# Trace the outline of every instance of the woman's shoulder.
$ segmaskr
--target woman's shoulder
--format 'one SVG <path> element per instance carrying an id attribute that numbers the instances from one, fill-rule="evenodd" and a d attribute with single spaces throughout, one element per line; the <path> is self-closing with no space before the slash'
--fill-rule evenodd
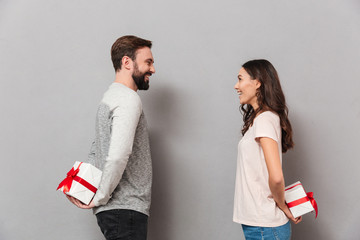
<path id="1" fill-rule="evenodd" d="M 269 121 L 277 123 L 281 122 L 280 121 L 280 119 L 277 113 L 270 111 L 265 111 L 263 112 L 262 112 L 256 117 L 254 121 L 256 122 L 261 121 Z"/>

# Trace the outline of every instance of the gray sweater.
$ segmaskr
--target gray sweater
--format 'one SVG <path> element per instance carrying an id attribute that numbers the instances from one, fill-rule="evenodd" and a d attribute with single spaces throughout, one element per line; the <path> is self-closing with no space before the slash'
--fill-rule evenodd
<path id="1" fill-rule="evenodd" d="M 89 157 L 89 162 L 98 168 L 103 172 L 100 184 L 93 200 L 95 205 L 94 212 L 95 214 L 105 210 L 118 209 L 127 209 L 134 210 L 149 215 L 149 211 L 151 199 L 152 169 L 149 141 L 145 117 L 142 108 L 142 104 L 140 98 L 136 92 L 120 83 L 113 83 L 105 93 L 102 100 L 99 105 L 96 119 L 95 140 L 92 145 Z"/>

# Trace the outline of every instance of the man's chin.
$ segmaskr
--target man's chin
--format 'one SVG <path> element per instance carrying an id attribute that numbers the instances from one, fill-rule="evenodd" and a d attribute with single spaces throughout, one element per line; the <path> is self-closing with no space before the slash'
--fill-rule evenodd
<path id="1" fill-rule="evenodd" d="M 139 87 L 138 85 L 138 90 L 148 90 L 149 88 L 149 84 L 143 84 L 143 85 Z"/>

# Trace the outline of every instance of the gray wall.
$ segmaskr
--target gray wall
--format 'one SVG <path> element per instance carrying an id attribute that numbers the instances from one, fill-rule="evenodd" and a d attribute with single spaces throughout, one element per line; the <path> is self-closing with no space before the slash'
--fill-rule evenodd
<path id="1" fill-rule="evenodd" d="M 94 118 L 98 102 L 114 77 L 109 52 L 111 45 L 120 35 L 133 34 L 153 40 L 156 74 L 152 77 L 150 91 L 140 93 L 147 116 L 151 138 L 154 172 L 153 199 L 149 229 L 149 240 L 243 239 L 241 226 L 232 222 L 232 213 L 237 147 L 242 123 L 237 95 L 233 88 L 240 65 L 250 59 L 265 58 L 271 61 L 279 72 L 290 110 L 290 115 L 295 133 L 296 148 L 284 156 L 284 169 L 287 185 L 300 179 L 309 191 L 314 191 L 320 212 L 318 219 L 314 220 L 314 215 L 306 215 L 302 223 L 293 227 L 294 239 L 358 239 L 360 235 L 359 224 L 359 159 L 360 107 L 359 80 L 360 4 L 357 0 L 247 1 L 243 0 L 225 1 L 108 1 L 0 0 L 0 107 L 2 115 L 0 122 L 1 169 L 0 175 L 1 189 L 0 240 L 31 239 L 103 239 L 91 211 L 81 210 L 70 204 L 61 193 L 54 191 L 75 160 L 85 161 L 94 133 Z"/>

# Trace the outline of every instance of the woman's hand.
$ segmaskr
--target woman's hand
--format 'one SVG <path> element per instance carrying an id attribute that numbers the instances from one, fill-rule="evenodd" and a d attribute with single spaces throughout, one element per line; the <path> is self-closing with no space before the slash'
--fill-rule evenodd
<path id="1" fill-rule="evenodd" d="M 278 206 L 285 214 L 288 218 L 296 224 L 300 223 L 302 220 L 302 216 L 295 218 L 294 217 L 291 212 L 287 205 L 286 206 L 285 202 L 283 206 Z"/>
<path id="2" fill-rule="evenodd" d="M 89 204 L 90 205 L 86 205 L 82 203 L 82 202 L 75 198 L 66 194 L 65 194 L 66 196 L 69 200 L 71 202 L 78 207 L 82 209 L 90 209 L 96 206 L 94 204 L 92 200 Z"/>

